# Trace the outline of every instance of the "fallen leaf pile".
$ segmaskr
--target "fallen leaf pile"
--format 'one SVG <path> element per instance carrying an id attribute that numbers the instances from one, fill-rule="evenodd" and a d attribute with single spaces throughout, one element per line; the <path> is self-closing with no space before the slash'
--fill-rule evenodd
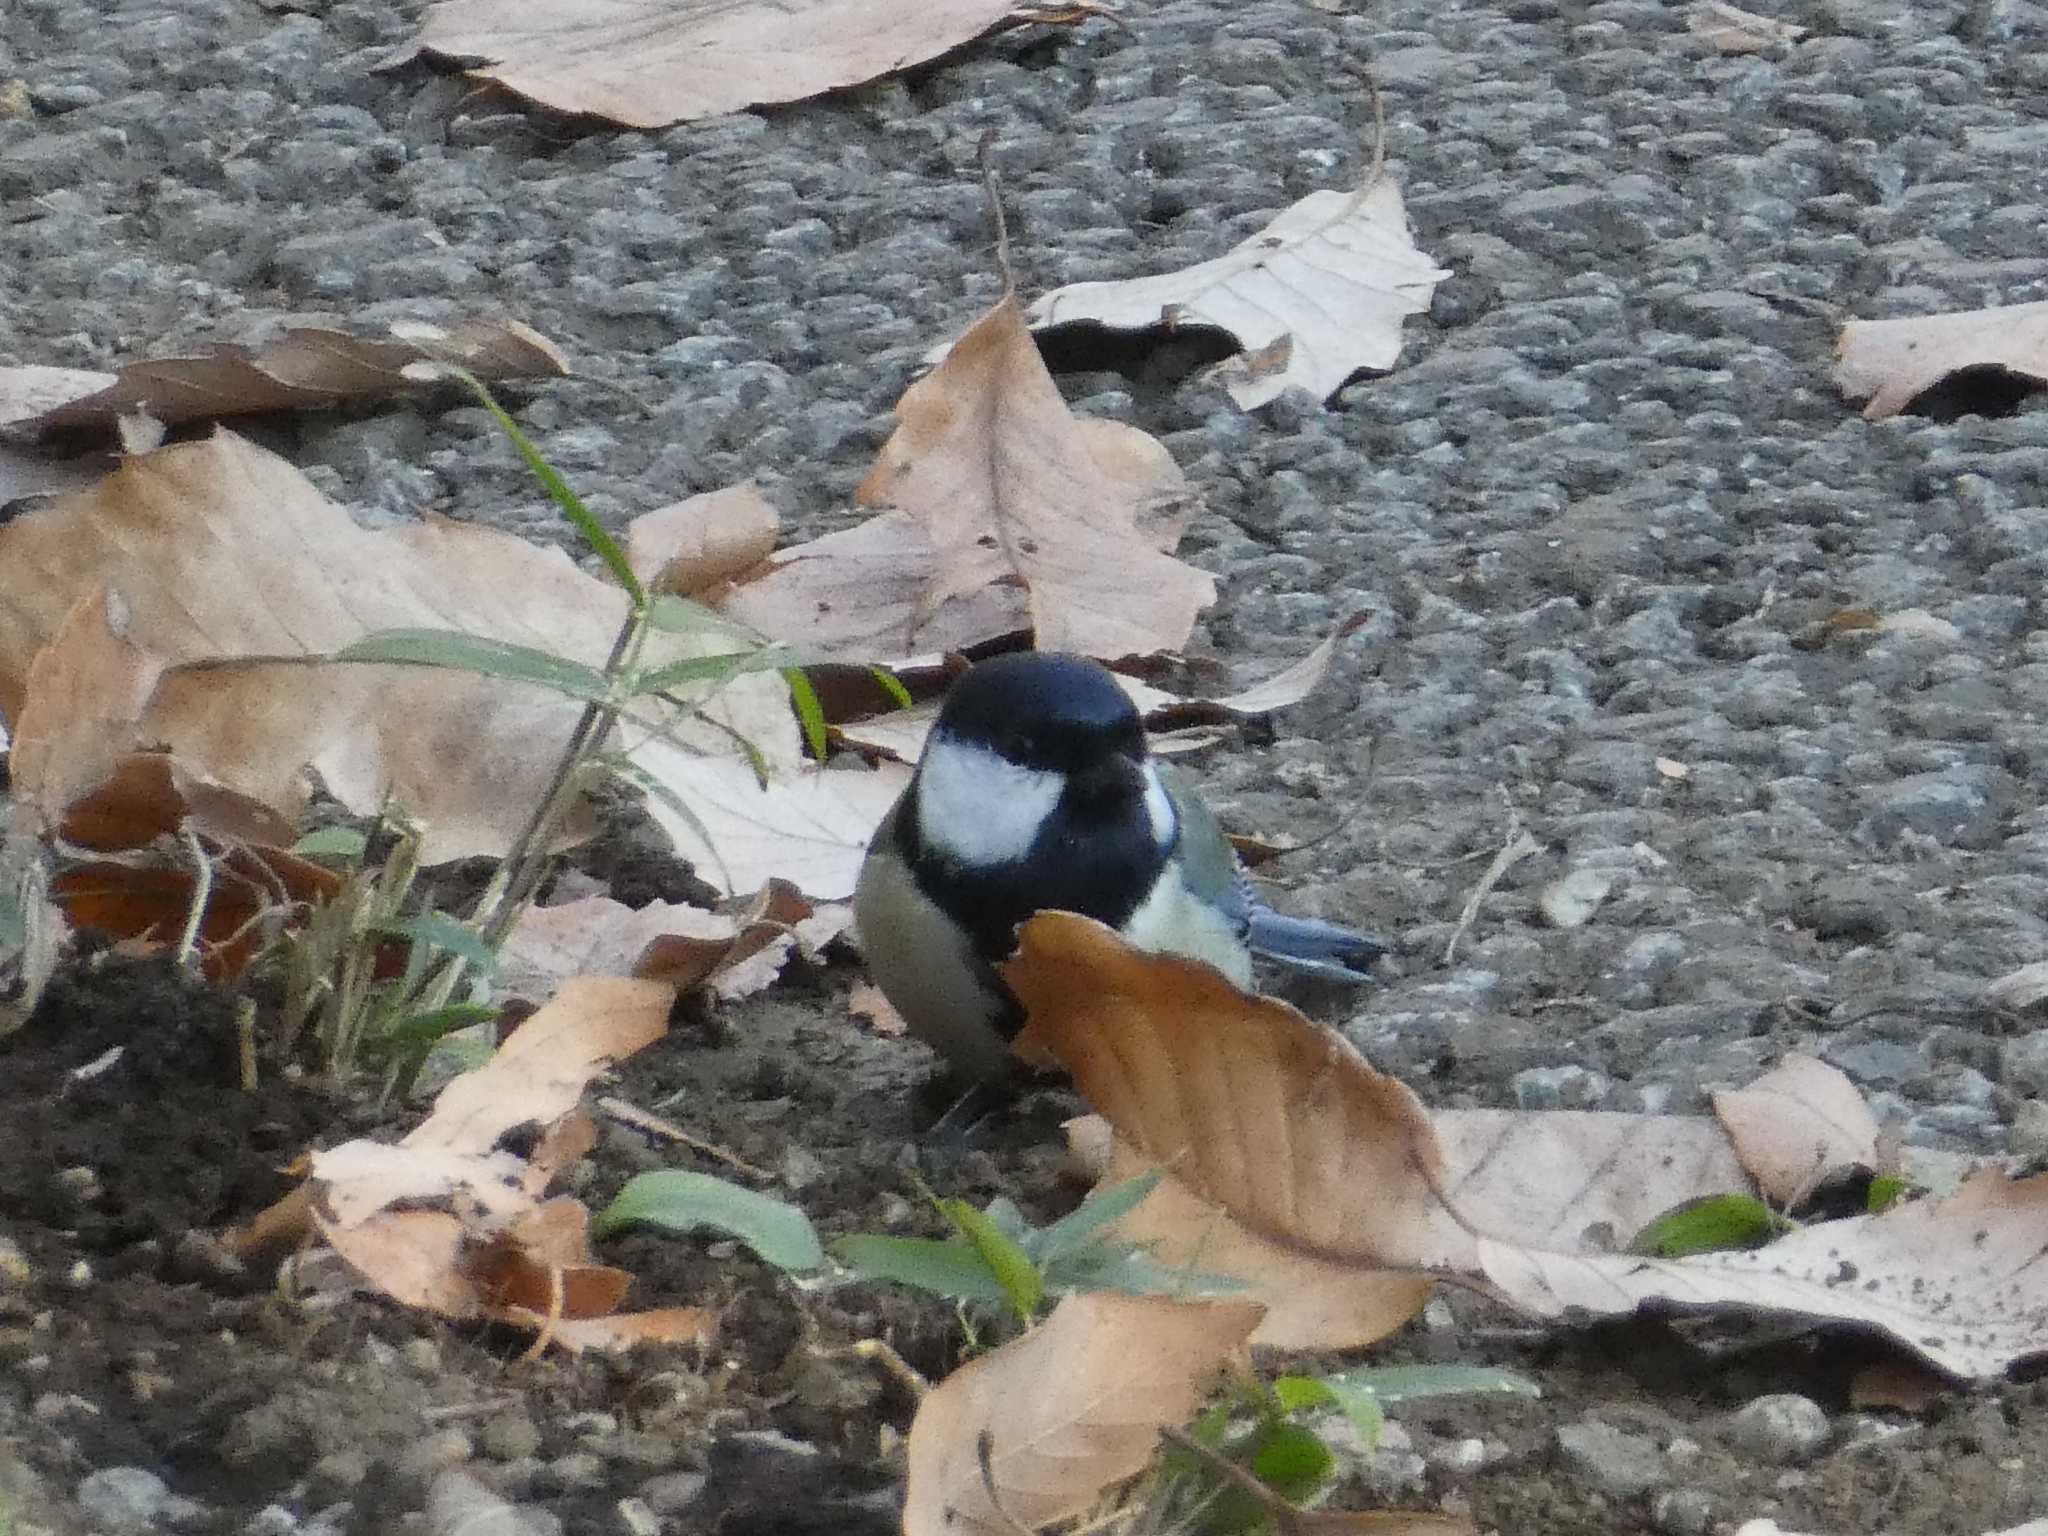
<path id="1" fill-rule="evenodd" d="M 355 1140 L 311 1156 L 309 1184 L 230 1240 L 242 1252 L 277 1248 L 308 1224 L 346 1271 L 338 1282 L 318 1252 L 299 1263 L 303 1283 L 365 1286 L 410 1306 L 455 1319 L 493 1319 L 535 1332 L 535 1348 L 622 1348 L 645 1342 L 702 1342 L 716 1331 L 716 1314 L 698 1306 L 620 1313 L 630 1277 L 594 1261 L 589 1252 L 589 1211 L 571 1196 L 547 1197 L 546 1190 L 595 1145 L 597 1131 L 578 1106 L 585 1087 L 598 1072 L 662 1037 L 674 993 L 665 983 L 586 976 L 566 982 L 553 1001 L 525 1021 L 482 1068 L 455 1078 L 442 1092 L 431 1115 L 396 1145 Z M 503 1144 L 515 1130 L 532 1148 L 522 1157 Z"/>

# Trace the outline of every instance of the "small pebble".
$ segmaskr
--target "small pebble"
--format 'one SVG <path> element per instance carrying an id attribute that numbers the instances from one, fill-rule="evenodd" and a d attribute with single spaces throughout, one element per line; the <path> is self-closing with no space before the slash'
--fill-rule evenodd
<path id="1" fill-rule="evenodd" d="M 1759 1397 L 1738 1410 L 1729 1420 L 1729 1440 L 1741 1453 L 1774 1464 L 1804 1460 L 1818 1452 L 1828 1441 L 1830 1427 L 1826 1413 L 1815 1401 L 1797 1394 L 1784 1393 Z"/>
<path id="2" fill-rule="evenodd" d="M 1669 1471 L 1662 1453 L 1649 1437 L 1631 1434 L 1594 1419 L 1561 1426 L 1555 1433 L 1560 1458 L 1572 1470 L 1601 1491 L 1617 1498 L 1631 1498 L 1644 1494 L 1668 1480 Z"/>

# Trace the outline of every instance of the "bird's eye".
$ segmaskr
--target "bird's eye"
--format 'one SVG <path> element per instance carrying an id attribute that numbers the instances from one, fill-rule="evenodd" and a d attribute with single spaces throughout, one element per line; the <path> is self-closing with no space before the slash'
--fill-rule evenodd
<path id="1" fill-rule="evenodd" d="M 1006 755 L 1017 761 L 1030 761 L 1038 755 L 1040 745 L 1039 740 L 1033 733 L 1024 732 L 1011 735 Z"/>

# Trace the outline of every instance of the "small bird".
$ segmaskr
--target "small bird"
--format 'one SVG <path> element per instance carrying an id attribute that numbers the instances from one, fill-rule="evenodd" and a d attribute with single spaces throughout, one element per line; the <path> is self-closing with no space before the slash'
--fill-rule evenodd
<path id="1" fill-rule="evenodd" d="M 994 968 L 1014 951 L 1018 926 L 1039 909 L 1074 911 L 1108 924 L 1138 948 L 1208 961 L 1241 987 L 1250 985 L 1253 953 L 1317 974 L 1360 982 L 1386 946 L 1377 939 L 1317 920 L 1283 916 L 1262 905 L 1214 818 L 1191 791 L 1174 783 L 1149 754 L 1137 708 L 1107 669 L 1084 657 L 1027 651 L 983 661 L 963 675 L 948 694 L 910 783 L 872 838 L 856 887 L 855 920 L 873 979 L 913 1032 L 968 1078 L 995 1085 L 1014 1075 L 1009 1042 L 1024 1022 L 1020 1007 Z"/>

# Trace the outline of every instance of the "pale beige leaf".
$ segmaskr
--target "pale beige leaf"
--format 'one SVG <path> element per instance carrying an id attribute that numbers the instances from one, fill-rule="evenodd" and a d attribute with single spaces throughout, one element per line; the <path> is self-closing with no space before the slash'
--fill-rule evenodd
<path id="1" fill-rule="evenodd" d="M 1448 275 L 1414 247 L 1398 185 L 1383 174 L 1360 192 L 1314 192 L 1282 212 L 1268 226 L 1221 257 L 1178 271 L 1150 277 L 1069 285 L 1039 298 L 1027 315 L 1034 330 L 1085 322 L 1121 330 L 1213 326 L 1230 333 L 1246 353 L 1218 372 L 1240 407 L 1254 409 L 1294 386 L 1325 400 L 1359 369 L 1389 370 L 1399 357 L 1403 319 L 1428 310 L 1435 285 Z"/>
<path id="2" fill-rule="evenodd" d="M 1726 1129 L 1738 1158 L 1753 1177 L 1764 1199 L 1782 1207 L 1799 1203 L 1830 1172 L 1855 1167 L 1877 1170 L 1879 1127 L 1861 1092 L 1840 1070 L 1809 1056 L 1791 1052 L 1770 1071 L 1744 1089 L 1715 1092 L 1711 1097 L 1715 1115 Z"/>
<path id="3" fill-rule="evenodd" d="M 2048 383 L 2048 301 L 2025 304 L 1881 321 L 1849 321 L 1844 325 L 1836 344 L 1835 384 L 1851 399 L 1869 397 L 1862 413 L 1866 419 L 1877 420 L 1894 417 L 1922 393 L 1961 369 L 1997 368 L 2040 383 Z"/>
<path id="4" fill-rule="evenodd" d="M 475 73 L 556 111 L 602 117 L 628 127 L 653 128 L 771 103 L 795 101 L 892 73 L 957 48 L 1003 23 L 1014 0 L 937 0 L 909 7 L 889 0 L 815 0 L 798 8 L 751 0 L 441 0 L 427 10 L 417 47 L 452 62 L 479 65 Z"/>
<path id="5" fill-rule="evenodd" d="M 524 1185 L 525 1162 L 508 1151 L 477 1151 L 438 1146 L 393 1144 L 356 1140 L 310 1154 L 311 1176 L 320 1182 L 315 1208 L 329 1227 L 354 1227 L 399 1202 L 445 1205 L 458 1196 L 462 1199 L 461 1213 L 469 1230 L 506 1226 L 535 1209 L 536 1201 Z"/>
<path id="6" fill-rule="evenodd" d="M 140 410 L 164 425 L 281 410 L 330 408 L 345 402 L 380 398 L 414 389 L 401 370 L 424 355 L 418 348 L 401 340 L 359 337 L 331 329 L 296 327 L 257 349 L 225 344 L 203 355 L 144 360 L 124 366 L 116 376 L 92 375 L 99 382 L 25 417 L 19 425 L 27 432 L 110 427 L 124 414 Z M 486 380 L 567 374 L 566 358 L 545 337 L 518 322 L 473 320 L 447 331 L 436 350 Z"/>
<path id="7" fill-rule="evenodd" d="M 936 548 L 925 526 L 906 512 L 885 512 L 859 525 L 777 552 L 714 599 L 724 615 L 766 636 L 802 646 L 806 657 L 859 662 L 909 654 L 924 649 L 961 650 L 1026 631 L 1031 623 L 1027 594 L 1015 584 L 984 586 L 929 606 L 926 601 L 936 562 Z"/>
<path id="8" fill-rule="evenodd" d="M 1106 1230 L 1118 1240 L 1145 1246 L 1155 1263 L 1237 1280 L 1246 1287 L 1232 1298 L 1260 1303 L 1266 1310 L 1249 1343 L 1277 1348 L 1331 1350 L 1363 1347 L 1392 1334 L 1420 1312 L 1435 1286 L 1434 1276 L 1367 1268 L 1299 1253 L 1247 1230 L 1216 1205 L 1202 1199 L 1167 1172 L 1145 1200 Z M 1142 1175 L 1156 1166 L 1151 1159 L 1115 1141 L 1099 1185 L 1105 1189 Z"/>
<path id="9" fill-rule="evenodd" d="M 1808 28 L 1781 21 L 1714 0 L 1702 0 L 1691 8 L 1687 25 L 1691 32 L 1705 39 L 1723 54 L 1748 54 L 1761 52 L 1771 47 L 1796 42 L 1808 35 Z"/>
<path id="10" fill-rule="evenodd" d="M 924 1397 L 909 1432 L 904 1536 L 1014 1536 L 1018 1523 L 1031 1530 L 1085 1511 L 1103 1492 L 1144 1470 L 1158 1446 L 1160 1429 L 1185 1424 L 1199 1406 L 1219 1369 L 1255 1328 L 1261 1308 L 1245 1302 L 1200 1302 L 1096 1292 L 1069 1296 L 1033 1331 L 961 1367 Z M 989 1475 L 1001 1507 L 990 1499 L 981 1464 L 985 1436 Z"/>
<path id="11" fill-rule="evenodd" d="M 586 1086 L 597 1073 L 664 1035 L 675 990 L 663 983 L 612 977 L 582 977 L 569 980 L 549 1003 L 521 1024 L 483 1067 L 455 1078 L 443 1089 L 429 1118 L 404 1138 L 404 1146 L 487 1153 L 507 1130 L 530 1123 L 547 1126 L 575 1108 Z"/>
<path id="12" fill-rule="evenodd" d="M 105 586 L 93 588 L 75 603 L 48 644 L 30 660 L 15 721 L 16 740 L 9 760 L 13 794 L 34 807 L 45 828 L 57 828 L 66 809 L 84 792 L 102 782 L 135 744 L 138 723 L 157 686 L 164 664 L 131 639 L 131 617 L 126 599 Z"/>
<path id="13" fill-rule="evenodd" d="M 872 1033 L 887 1038 L 903 1038 L 907 1033 L 907 1024 L 879 988 L 868 981 L 855 982 L 849 993 L 847 1006 L 850 1014 L 865 1021 Z"/>
<path id="14" fill-rule="evenodd" d="M 1438 1110 L 1431 1118 L 1448 1169 L 1441 1187 L 1461 1216 L 1493 1238 L 1546 1247 L 1612 1251 L 1627 1245 L 1644 1226 L 1685 1201 L 1712 1194 L 1754 1192 L 1721 1126 L 1711 1118 L 1568 1111 Z"/>
<path id="15" fill-rule="evenodd" d="M 556 1320 L 548 1329 L 549 1341 L 574 1354 L 588 1349 L 620 1354 L 642 1345 L 709 1345 L 716 1337 L 719 1315 L 714 1309 L 698 1307 L 673 1307 L 599 1317 Z"/>
<path id="16" fill-rule="evenodd" d="M 1645 1302 L 1687 1311 L 1736 1310 L 1871 1327 L 1955 1376 L 1986 1380 L 2048 1352 L 2048 1175 L 2016 1181 L 1987 1169 L 1947 1197 L 1908 1202 L 1880 1215 L 1810 1225 L 1758 1250 L 1659 1261 L 1623 1255 L 1561 1253 L 1481 1241 L 1481 1271 L 1508 1299 L 1545 1317 L 1576 1309 L 1595 1315 L 1626 1314 Z"/>
<path id="17" fill-rule="evenodd" d="M 704 881 L 728 896 L 757 889 L 770 878 L 786 878 L 818 900 L 841 900 L 851 895 L 870 835 L 909 781 L 909 766 L 885 762 L 872 771 L 802 765 L 773 773 L 765 789 L 744 759 L 690 757 L 662 741 L 648 741 L 634 749 L 635 763 L 680 785 L 695 821 L 685 817 L 658 795 L 647 798 L 647 809 Z"/>
<path id="18" fill-rule="evenodd" d="M 917 624 L 948 602 L 1000 582 L 1021 582 L 1028 592 L 1037 646 L 1113 659 L 1182 647 L 1200 610 L 1215 600 L 1214 578 L 1162 552 L 1189 494 L 1184 478 L 1160 445 L 1121 423 L 1081 428 L 1061 398 L 1013 301 L 1006 298 L 961 337 L 940 367 L 911 386 L 897 406 L 898 426 L 857 493 L 863 504 L 896 506 L 921 518 L 936 547 L 936 570 L 912 619 Z"/>
<path id="19" fill-rule="evenodd" d="M 750 482 L 694 496 L 633 519 L 627 530 L 627 550 L 632 568 L 650 590 L 693 596 L 755 567 L 775 549 L 780 517 L 755 484 Z"/>
<path id="20" fill-rule="evenodd" d="M 1326 678 L 1338 644 L 1365 624 L 1368 616 L 1361 613 L 1346 618 L 1305 656 L 1263 682 L 1222 698 L 1208 702 L 1234 716 L 1253 717 L 1270 714 L 1298 703 L 1310 695 Z"/>
<path id="21" fill-rule="evenodd" d="M 447 1212 L 427 1210 L 384 1211 L 355 1226 L 330 1222 L 315 1211 L 312 1224 L 357 1277 L 403 1304 L 459 1320 L 475 1317 L 482 1313 L 482 1299 L 460 1263 L 468 1240 L 463 1222 Z"/>
<path id="22" fill-rule="evenodd" d="M 0 428 L 30 423 L 45 412 L 106 388 L 115 383 L 118 376 L 98 371 L 41 365 L 21 365 L 0 368 Z"/>

